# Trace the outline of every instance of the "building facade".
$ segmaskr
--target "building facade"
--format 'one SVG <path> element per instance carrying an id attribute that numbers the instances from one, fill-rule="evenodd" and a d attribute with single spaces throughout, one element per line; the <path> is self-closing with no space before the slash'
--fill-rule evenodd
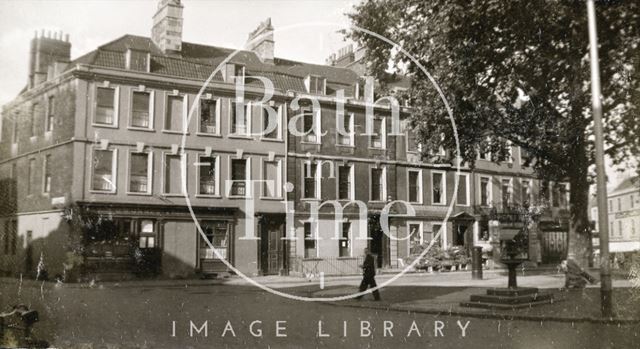
<path id="1" fill-rule="evenodd" d="M 513 160 L 499 165 L 481 157 L 474 170 L 462 166 L 458 194 L 454 195 L 455 167 L 444 149 L 424 156 L 405 124 L 411 108 L 399 106 L 399 120 L 392 118 L 392 103 L 374 105 L 373 133 L 366 132 L 366 109 L 361 74 L 353 67 L 301 63 L 274 57 L 273 25 L 268 19 L 249 35 L 247 51 L 188 43 L 182 40 L 182 5 L 179 0 L 161 0 L 154 18 L 151 38 L 125 35 L 72 61 L 68 37 L 41 33 L 32 39 L 27 87 L 13 101 L 3 107 L 0 146 L 0 175 L 4 200 L 0 214 L 1 243 L 0 272 L 32 276 L 41 258 L 51 275 L 74 273 L 101 278 L 159 274 L 169 278 L 225 274 L 236 270 L 250 276 L 264 274 L 357 274 L 364 246 L 377 255 L 379 267 L 398 268 L 416 246 L 427 243 L 440 231 L 441 246 L 489 246 L 488 215 L 490 208 L 549 199 L 556 211 L 566 211 L 568 188 L 539 181 L 523 164 L 519 148 L 513 147 Z M 392 208 L 388 235 L 383 233 L 379 218 L 386 205 Z M 343 125 L 337 125 L 338 91 L 344 91 L 345 107 Z M 402 218 L 396 200 L 410 202 L 417 215 Z M 549 215 L 548 225 L 562 233 L 561 214 Z M 265 102 L 265 79 L 273 83 L 273 95 Z M 289 133 L 290 123 L 304 135 Z M 335 131 L 339 126 L 352 133 L 348 136 Z M 243 99 L 238 99 L 237 85 L 243 86 Z M 444 222 L 450 205 L 450 219 Z"/>
<path id="2" fill-rule="evenodd" d="M 615 189 L 608 194 L 608 211 L 609 233 L 609 246 L 610 252 L 616 253 L 631 252 L 640 250 L 640 185 L 638 177 L 630 177 L 621 182 Z M 596 228 L 598 227 L 598 209 L 594 202 L 591 208 L 591 218 Z M 594 246 L 598 245 L 600 239 L 594 239 Z"/>

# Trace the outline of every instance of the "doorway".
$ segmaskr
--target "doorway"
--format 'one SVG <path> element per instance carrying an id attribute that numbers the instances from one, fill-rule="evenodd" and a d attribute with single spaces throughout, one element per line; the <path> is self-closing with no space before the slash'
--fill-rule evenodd
<path id="1" fill-rule="evenodd" d="M 261 218 L 260 227 L 261 236 L 260 243 L 260 270 L 263 275 L 275 275 L 279 274 L 286 269 L 285 241 L 281 238 L 285 236 L 285 217 L 282 215 L 265 215 Z"/>

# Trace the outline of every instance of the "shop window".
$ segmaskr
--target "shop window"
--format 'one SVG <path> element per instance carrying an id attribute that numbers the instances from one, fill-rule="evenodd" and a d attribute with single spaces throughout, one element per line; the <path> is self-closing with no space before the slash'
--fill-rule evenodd
<path id="1" fill-rule="evenodd" d="M 156 231 L 155 222 L 151 220 L 142 220 L 140 223 L 140 227 L 139 248 L 156 248 Z"/>
<path id="2" fill-rule="evenodd" d="M 229 235 L 227 222 L 222 221 L 203 221 L 200 225 L 207 241 L 201 241 L 202 245 L 206 249 L 205 259 L 218 259 L 218 256 L 223 259 L 228 259 L 228 251 Z M 212 245 L 216 252 L 210 248 L 209 243 Z"/>

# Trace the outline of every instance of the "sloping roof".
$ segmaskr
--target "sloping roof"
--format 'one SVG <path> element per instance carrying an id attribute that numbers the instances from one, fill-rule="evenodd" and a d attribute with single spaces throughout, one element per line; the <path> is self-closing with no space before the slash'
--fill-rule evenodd
<path id="1" fill-rule="evenodd" d="M 237 50 L 226 48 L 183 42 L 180 54 L 163 53 L 148 37 L 126 35 L 100 46 L 96 49 L 74 60 L 70 65 L 84 64 L 102 67 L 125 69 L 125 52 L 129 49 L 147 52 L 151 54 L 151 72 L 156 74 L 205 80 L 221 62 Z M 304 91 L 304 78 L 309 75 L 323 76 L 327 79 L 328 93 L 340 88 L 345 89 L 345 93 L 349 94 L 348 90 L 359 78 L 355 72 L 347 68 L 298 62 L 279 58 L 274 58 L 274 64 L 263 63 L 253 51 L 239 50 L 229 62 L 243 64 L 246 68 L 247 76 L 256 75 L 267 77 L 273 82 L 276 88 L 285 90 Z M 216 74 L 214 80 L 222 80 L 222 74 Z"/>
<path id="2" fill-rule="evenodd" d="M 614 189 L 612 193 L 618 192 L 634 188 L 639 189 L 640 189 L 640 177 L 630 177 L 622 181 L 615 189 Z"/>

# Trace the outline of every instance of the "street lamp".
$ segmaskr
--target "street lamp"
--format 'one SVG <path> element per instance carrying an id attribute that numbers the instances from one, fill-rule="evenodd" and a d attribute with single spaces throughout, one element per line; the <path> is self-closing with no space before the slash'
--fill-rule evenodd
<path id="1" fill-rule="evenodd" d="M 590 51 L 592 106 L 594 123 L 595 143 L 595 154 L 597 182 L 598 225 L 600 244 L 600 263 L 601 285 L 601 309 L 603 317 L 613 317 L 612 300 L 612 287 L 610 271 L 609 254 L 608 217 L 606 186 L 606 177 L 604 165 L 604 153 L 602 119 L 602 111 L 600 77 L 595 10 L 594 0 L 587 0 L 587 5 Z"/>

